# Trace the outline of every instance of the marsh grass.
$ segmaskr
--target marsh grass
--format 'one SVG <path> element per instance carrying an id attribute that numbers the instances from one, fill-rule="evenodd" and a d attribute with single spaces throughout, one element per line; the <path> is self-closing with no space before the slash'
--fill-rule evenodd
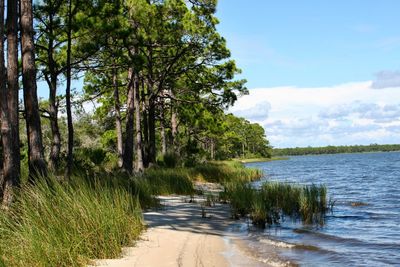
<path id="1" fill-rule="evenodd" d="M 225 183 L 235 181 L 242 181 L 249 182 L 254 181 L 261 178 L 262 174 L 261 170 L 253 168 L 245 168 L 242 163 L 235 161 L 223 161 L 219 162 L 212 162 L 196 166 L 190 169 L 190 176 L 196 180 L 201 181 L 220 183 Z"/>
<path id="2" fill-rule="evenodd" d="M 273 182 L 266 182 L 258 189 L 253 188 L 250 184 L 243 182 L 235 182 L 226 185 L 226 190 L 221 196 L 229 200 L 232 210 L 232 216 L 236 218 L 249 215 L 252 220 L 253 224 L 264 228 L 266 224 L 279 224 L 287 216 L 295 219 L 299 219 L 305 224 L 323 224 L 325 215 L 331 204 L 327 199 L 327 190 L 325 186 L 321 185 L 317 185 L 303 186 L 285 183 Z"/>
<path id="3" fill-rule="evenodd" d="M 0 257 L 6 266 L 82 266 L 88 263 L 90 259 L 101 258 L 111 258 L 119 255 L 122 247 L 131 244 L 132 240 L 136 239 L 143 228 L 141 211 L 139 203 L 133 192 L 113 181 L 106 182 L 95 180 L 90 181 L 79 177 L 73 177 L 69 183 L 61 183 L 54 178 L 43 179 L 35 185 L 25 185 L 20 191 L 16 201 L 9 210 L 0 213 Z"/>
<path id="4" fill-rule="evenodd" d="M 156 195 L 181 194 L 185 194 L 189 195 L 194 193 L 193 184 L 193 179 L 190 175 L 188 169 L 184 168 L 173 168 L 175 169 L 167 168 L 168 169 L 160 168 L 155 168 L 147 170 L 142 177 L 134 178 L 137 180 L 143 180 L 143 178 L 147 181 L 151 189 L 151 194 Z"/>
<path id="5" fill-rule="evenodd" d="M 142 213 L 141 208 L 153 207 L 159 204 L 155 196 L 159 195 L 180 194 L 191 195 L 195 193 L 193 185 L 194 181 L 201 181 L 226 183 L 236 181 L 248 182 L 260 178 L 262 173 L 258 170 L 245 168 L 242 164 L 235 162 L 213 163 L 190 168 L 150 168 L 143 174 L 132 176 L 120 172 L 108 173 L 104 171 L 84 169 L 71 178 L 69 182 L 60 182 L 55 176 L 41 180 L 34 185 L 26 184 L 17 192 L 16 201 L 8 211 L 0 211 L 0 266 L 86 266 L 91 259 L 104 258 L 114 258 L 120 256 L 122 246 L 131 245 L 138 237 L 143 228 Z M 249 198 L 237 201 L 237 206 L 241 215 L 246 214 Z M 216 198 L 207 195 L 207 204 L 213 205 Z M 245 197 L 249 188 L 243 187 Z M 204 208 L 204 217 L 206 212 Z"/>

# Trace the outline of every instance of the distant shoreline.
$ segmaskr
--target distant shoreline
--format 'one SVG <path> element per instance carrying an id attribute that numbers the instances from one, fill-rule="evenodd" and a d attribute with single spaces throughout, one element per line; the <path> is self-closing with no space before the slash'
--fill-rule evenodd
<path id="1" fill-rule="evenodd" d="M 341 146 L 336 146 L 314 147 L 307 147 L 285 148 L 275 148 L 271 151 L 274 157 L 289 156 L 315 155 L 338 154 L 368 153 L 377 152 L 393 152 L 400 151 L 400 144 L 386 144 L 384 145 L 373 144 L 369 145 L 363 145 Z"/>
<path id="2" fill-rule="evenodd" d="M 290 158 L 286 157 L 284 157 L 278 156 L 280 157 L 264 158 L 258 158 L 242 159 L 235 159 L 238 161 L 242 163 L 248 163 L 263 162 L 267 162 L 281 160 L 287 160 Z"/>

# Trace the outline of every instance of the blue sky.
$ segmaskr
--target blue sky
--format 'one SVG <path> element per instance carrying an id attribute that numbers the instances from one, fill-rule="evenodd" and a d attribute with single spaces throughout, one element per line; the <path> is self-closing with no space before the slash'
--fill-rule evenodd
<path id="1" fill-rule="evenodd" d="M 263 125 L 272 144 L 279 147 L 362 144 L 379 143 L 400 143 L 400 17 L 397 12 L 400 8 L 400 0 L 339 0 L 331 1 L 319 0 L 291 1 L 287 0 L 273 1 L 256 0 L 250 1 L 228 0 L 219 0 L 217 15 L 220 21 L 218 29 L 225 38 L 234 58 L 243 72 L 242 77 L 247 79 L 250 95 L 241 98 L 231 110 L 235 114 Z"/>

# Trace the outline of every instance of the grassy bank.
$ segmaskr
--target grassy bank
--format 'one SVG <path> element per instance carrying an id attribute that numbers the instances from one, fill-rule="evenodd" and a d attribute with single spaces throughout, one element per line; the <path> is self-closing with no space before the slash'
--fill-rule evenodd
<path id="1" fill-rule="evenodd" d="M 4 266 L 81 266 L 87 263 L 89 259 L 115 257 L 120 254 L 122 246 L 128 245 L 138 237 L 143 227 L 140 207 L 134 192 L 112 180 L 104 181 L 89 181 L 80 177 L 73 177 L 70 183 L 61 183 L 52 178 L 39 182 L 35 186 L 25 185 L 20 191 L 16 201 L 9 210 L 0 213 L 0 256 Z"/>
<path id="2" fill-rule="evenodd" d="M 322 186 L 304 186 L 281 183 L 266 183 L 259 189 L 255 189 L 248 183 L 262 177 L 261 170 L 244 167 L 242 163 L 235 161 L 205 163 L 189 168 L 176 167 L 172 168 L 152 167 L 142 175 L 131 177 L 121 173 L 105 173 L 93 175 L 79 175 L 72 178 L 70 182 L 60 182 L 52 177 L 35 185 L 26 185 L 21 188 L 12 207 L 7 211 L 0 211 L 0 266 L 85 266 L 91 259 L 119 257 L 122 246 L 132 245 L 139 236 L 143 228 L 142 209 L 157 205 L 156 195 L 182 194 L 187 195 L 195 195 L 194 182 L 211 182 L 223 184 L 226 188 L 219 198 L 223 201 L 228 201 L 232 208 L 232 215 L 237 218 L 248 215 L 254 224 L 263 227 L 267 224 L 280 223 L 285 216 L 300 220 L 306 223 L 323 223 L 324 215 L 329 209 L 326 187 Z"/>
<path id="3" fill-rule="evenodd" d="M 50 178 L 35 185 L 24 185 L 17 194 L 16 201 L 8 211 L 0 211 L 0 266 L 85 266 L 91 259 L 119 257 L 122 246 L 132 245 L 143 229 L 142 208 L 157 205 L 154 195 L 182 194 L 194 194 L 193 185 L 195 181 L 226 183 L 236 181 L 247 182 L 260 178 L 261 174 L 260 170 L 244 168 L 242 164 L 230 161 L 209 163 L 189 168 L 152 168 L 148 170 L 141 176 L 130 177 L 124 174 L 110 173 L 91 175 L 82 174 L 71 178 L 71 182 L 59 182 L 54 178 Z"/>

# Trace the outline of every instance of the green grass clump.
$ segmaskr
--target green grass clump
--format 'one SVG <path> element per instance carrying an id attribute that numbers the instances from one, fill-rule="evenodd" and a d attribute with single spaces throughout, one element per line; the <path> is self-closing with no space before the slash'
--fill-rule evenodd
<path id="1" fill-rule="evenodd" d="M 253 181 L 259 179 L 262 175 L 262 171 L 258 169 L 252 168 L 245 168 L 242 163 L 235 161 L 223 161 L 221 162 L 211 162 L 206 164 L 195 166 L 193 169 L 192 167 L 190 176 L 195 178 L 197 180 L 201 180 L 209 182 L 224 183 L 235 181 L 243 181 L 248 182 Z"/>
<path id="2" fill-rule="evenodd" d="M 301 193 L 299 202 L 300 206 L 299 212 L 302 218 L 306 223 L 319 222 L 323 221 L 322 217 L 328 209 L 327 200 L 327 190 L 325 186 L 320 186 L 313 185 L 306 187 L 304 187 Z"/>
<path id="3" fill-rule="evenodd" d="M 228 199 L 232 208 L 232 215 L 237 218 L 249 215 L 255 225 L 263 227 L 267 224 L 279 223 L 286 216 L 296 219 L 300 219 L 304 224 L 323 223 L 325 214 L 328 210 L 327 191 L 326 187 L 322 185 L 301 186 L 286 183 L 274 182 L 266 182 L 258 189 L 253 188 L 250 184 L 243 182 L 235 182 L 226 185 L 226 190 L 222 195 L 223 198 Z"/>
<path id="4" fill-rule="evenodd" d="M 122 246 L 128 245 L 137 238 L 143 228 L 141 211 L 138 200 L 134 197 L 131 191 L 115 182 L 105 182 L 97 180 L 89 181 L 79 177 L 73 177 L 69 183 L 60 183 L 54 178 L 43 179 L 34 185 L 25 185 L 20 191 L 16 201 L 9 210 L 0 212 L 0 257 L 6 266 L 85 266 L 91 259 L 116 257 L 120 254 Z"/>
<path id="5" fill-rule="evenodd" d="M 143 179 L 147 180 L 151 190 L 151 194 L 156 195 L 181 194 L 193 194 L 194 191 L 193 186 L 193 180 L 190 176 L 188 169 L 184 168 L 165 169 L 163 168 L 154 168 L 146 170 L 146 171 L 142 177 L 134 178 L 138 180 Z"/>
<path id="6" fill-rule="evenodd" d="M 236 218 L 242 217 L 251 212 L 251 204 L 254 197 L 255 191 L 250 184 L 243 182 L 233 182 L 225 184 L 225 192 L 223 192 L 223 198 L 229 200 L 231 207 L 233 217 Z"/>

